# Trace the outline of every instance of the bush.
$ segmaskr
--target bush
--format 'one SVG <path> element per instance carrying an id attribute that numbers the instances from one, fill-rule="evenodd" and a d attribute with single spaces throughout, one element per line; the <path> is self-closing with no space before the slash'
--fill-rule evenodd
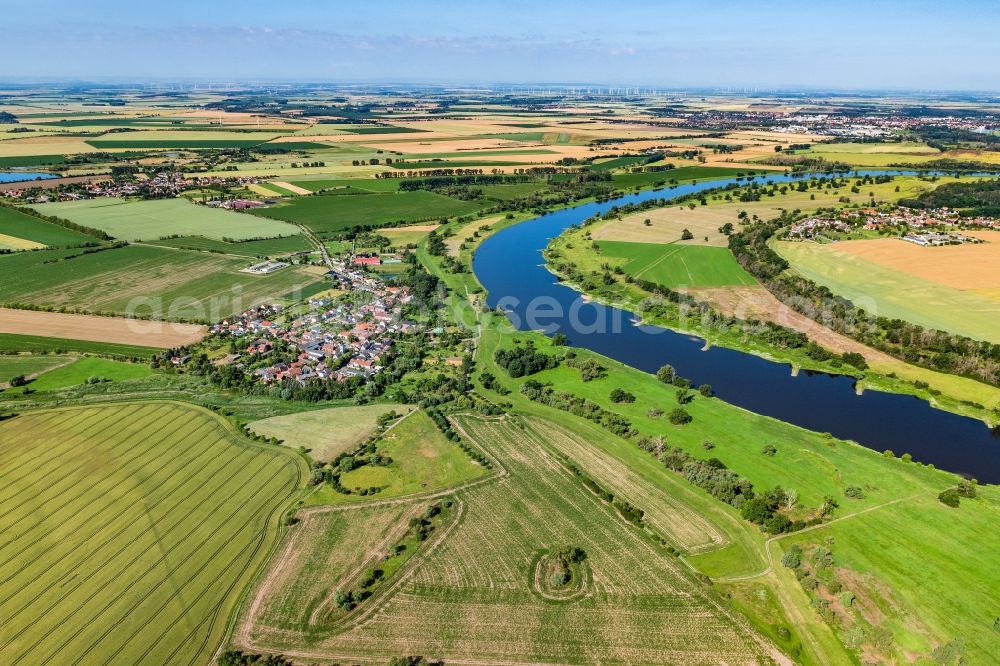
<path id="1" fill-rule="evenodd" d="M 744 519 L 756 524 L 762 524 L 771 517 L 772 512 L 767 503 L 762 497 L 755 497 L 745 501 L 741 509 L 741 514 Z"/>
<path id="2" fill-rule="evenodd" d="M 959 507 L 960 501 L 960 496 L 957 490 L 953 488 L 950 488 L 940 493 L 938 497 L 939 501 L 948 506 L 955 508 Z"/>
<path id="3" fill-rule="evenodd" d="M 860 353 L 854 352 L 845 352 L 841 358 L 843 362 L 860 370 L 864 370 L 868 368 L 868 365 L 864 358 Z"/>
<path id="4" fill-rule="evenodd" d="M 614 403 L 632 403 L 636 400 L 634 395 L 619 388 L 612 390 L 609 397 Z"/>
<path id="5" fill-rule="evenodd" d="M 505 369 L 512 378 L 516 378 L 537 373 L 543 370 L 558 367 L 558 360 L 554 357 L 538 352 L 529 346 L 524 348 L 506 349 L 498 350 L 495 354 L 494 360 L 501 367 Z"/>
<path id="6" fill-rule="evenodd" d="M 860 487 L 854 485 L 845 487 L 844 493 L 846 497 L 854 499 L 864 499 L 866 495 Z"/>
<path id="7" fill-rule="evenodd" d="M 791 548 L 781 557 L 781 564 L 790 569 L 796 569 L 800 566 L 801 562 L 802 551 L 801 547 L 796 544 L 791 546 Z"/>
<path id="8" fill-rule="evenodd" d="M 777 451 L 776 447 L 772 444 L 768 444 L 763 447 L 762 452 L 765 456 L 773 457 L 776 455 Z"/>
<path id="9" fill-rule="evenodd" d="M 972 498 L 976 498 L 976 484 L 974 481 L 964 480 L 959 481 L 956 491 L 961 497 Z"/>
<path id="10" fill-rule="evenodd" d="M 676 408 L 670 412 L 669 419 L 670 423 L 674 425 L 682 425 L 692 422 L 692 417 L 683 408 Z"/>
<path id="11" fill-rule="evenodd" d="M 671 384 L 676 374 L 673 366 L 668 364 L 660 367 L 656 374 L 656 378 L 662 383 Z"/>
<path id="12" fill-rule="evenodd" d="M 703 384 L 698 387 L 699 394 L 705 397 L 712 397 L 713 391 L 711 385 L 707 384 Z"/>

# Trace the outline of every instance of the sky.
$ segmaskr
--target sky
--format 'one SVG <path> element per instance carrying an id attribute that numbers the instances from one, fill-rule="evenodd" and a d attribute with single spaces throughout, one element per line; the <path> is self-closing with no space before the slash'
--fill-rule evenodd
<path id="1" fill-rule="evenodd" d="M 409 0 L 261 2 L 254 0 L 101 1 L 0 0 L 0 13 L 4 18 L 4 59 L 0 80 L 289 81 L 398 83 L 555 83 L 686 88 L 817 89 L 1000 90 L 1000 0 L 851 0 L 687 1 L 661 0 Z"/>

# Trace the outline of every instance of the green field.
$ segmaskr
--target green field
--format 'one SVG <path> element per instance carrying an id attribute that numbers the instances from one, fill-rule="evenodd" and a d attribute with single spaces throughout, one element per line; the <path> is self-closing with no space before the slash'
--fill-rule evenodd
<path id="1" fill-rule="evenodd" d="M 250 257 L 271 256 L 295 252 L 309 251 L 313 248 L 303 235 L 296 235 L 254 241 L 228 242 L 200 236 L 184 236 L 177 238 L 164 239 L 155 241 L 157 246 L 175 247 L 185 249 L 191 249 Z"/>
<path id="2" fill-rule="evenodd" d="M 340 189 L 352 193 L 377 192 L 381 193 L 398 191 L 399 179 L 356 178 L 355 179 L 286 180 L 291 184 L 316 192 L 327 189 Z"/>
<path id="3" fill-rule="evenodd" d="M 488 198 L 503 201 L 526 197 L 546 189 L 546 184 L 539 182 L 531 182 L 527 183 L 502 184 L 494 185 L 487 185 L 482 187 L 483 195 Z"/>
<path id="4" fill-rule="evenodd" d="M 347 196 L 316 196 L 300 197 L 286 203 L 253 211 L 253 215 L 302 224 L 318 233 L 327 233 L 345 230 L 355 226 L 380 226 L 390 224 L 432 220 L 475 212 L 483 207 L 483 203 L 462 201 L 426 191 L 415 191 L 390 194 L 374 194 Z"/>
<path id="5" fill-rule="evenodd" d="M 13 167 L 42 166 L 63 164 L 65 161 L 65 155 L 30 155 L 26 156 L 4 156 L 0 157 L 0 167 L 5 168 Z"/>
<path id="6" fill-rule="evenodd" d="M 238 271 L 251 263 L 247 260 L 200 252 L 134 245 L 74 257 L 75 250 L 45 250 L 0 256 L 0 302 L 14 303 L 18 302 L 57 307 L 79 308 L 89 312 L 124 313 L 132 305 L 140 315 L 153 314 L 171 319 L 217 320 L 246 309 L 251 303 L 279 299 L 299 287 L 308 287 L 324 281 L 317 274 L 304 267 L 290 267 L 268 275 L 250 275 Z"/>
<path id="7" fill-rule="evenodd" d="M 408 412 L 411 407 L 390 403 L 371 405 L 329 408 L 273 417 L 248 424 L 257 434 L 282 440 L 285 446 L 307 449 L 313 460 L 328 462 L 341 453 L 350 451 L 375 431 L 377 417 L 393 410 L 400 414 Z"/>
<path id="8" fill-rule="evenodd" d="M 321 525 L 313 517 L 286 562 L 289 572 L 264 600 L 246 635 L 254 644 L 294 655 L 301 648 L 308 654 L 377 659 L 419 648 L 422 653 L 482 663 L 746 663 L 763 661 L 768 650 L 740 617 L 728 610 L 677 561 L 655 545 L 586 488 L 547 450 L 547 437 L 526 423 L 460 416 L 459 423 L 471 440 L 502 464 L 508 476 L 458 493 L 460 520 L 439 544 L 433 531 L 430 540 L 398 574 L 399 591 L 362 602 L 355 614 L 343 618 L 315 612 L 327 590 L 336 589 L 354 577 L 361 563 L 358 532 L 371 536 L 365 543 L 387 548 L 410 513 L 396 505 L 367 506 L 323 514 Z M 570 602 L 549 599 L 538 585 L 536 570 L 542 554 L 567 543 L 586 550 L 588 575 L 580 598 Z M 416 499 L 412 511 L 421 510 L 426 503 Z"/>
<path id="9" fill-rule="evenodd" d="M 22 375 L 27 376 L 41 373 L 64 364 L 73 359 L 64 356 L 54 355 L 5 355 L 0 357 L 0 385 L 9 382 L 11 378 Z"/>
<path id="10" fill-rule="evenodd" d="M 209 411 L 176 403 L 135 403 L 35 412 L 0 422 L 0 448 L 4 539 L 0 547 L 0 574 L 5 582 L 0 603 L 0 659 L 5 663 L 207 663 L 216 649 L 240 591 L 261 564 L 277 535 L 277 517 L 296 491 L 303 473 L 301 464 L 282 450 L 249 445 Z"/>
<path id="11" fill-rule="evenodd" d="M 0 206 L 0 234 L 16 237 L 49 246 L 71 245 L 95 241 L 94 237 L 44 221 L 25 213 L 5 207 Z"/>
<path id="12" fill-rule="evenodd" d="M 159 350 L 158 348 L 123 344 L 98 342 L 38 336 L 34 336 L 0 333 L 0 353 L 21 352 L 30 352 L 34 354 L 57 353 L 86 353 L 99 355 L 103 354 L 121 356 L 148 358 Z"/>
<path id="13" fill-rule="evenodd" d="M 389 466 L 367 465 L 341 475 L 341 484 L 348 489 L 383 488 L 375 497 L 383 499 L 447 488 L 484 476 L 488 470 L 474 462 L 455 444 L 447 440 L 429 417 L 421 410 L 408 416 L 381 437 L 376 447 L 377 452 L 393 459 Z M 359 495 L 345 495 L 325 490 L 310 497 L 308 503 L 334 504 L 345 501 L 354 501 L 366 499 Z"/>
<path id="14" fill-rule="evenodd" d="M 899 319 L 930 327 L 1000 344 L 1000 303 L 995 299 L 956 289 L 887 267 L 840 250 L 835 245 L 782 241 L 774 244 L 774 249 L 789 262 L 794 270 L 813 281 L 850 300 L 873 315 Z"/>
<path id="15" fill-rule="evenodd" d="M 262 145 L 268 141 L 270 137 L 263 137 L 259 139 L 98 139 L 88 140 L 86 143 L 98 150 L 121 149 L 213 149 L 236 148 L 249 148 Z"/>
<path id="16" fill-rule="evenodd" d="M 114 198 L 97 198 L 69 202 L 47 203 L 34 206 L 40 213 L 64 218 L 81 225 L 102 230 L 115 238 L 129 241 L 152 240 L 171 235 L 198 235 L 219 240 L 226 238 L 238 240 L 295 235 L 299 230 L 289 225 L 229 211 L 201 206 L 182 198 L 136 201 L 130 201 Z"/>
<path id="17" fill-rule="evenodd" d="M 604 171 L 619 168 L 630 167 L 644 162 L 649 158 L 644 155 L 628 155 L 620 157 L 602 160 L 589 165 L 587 169 L 593 171 Z"/>
<path id="18" fill-rule="evenodd" d="M 616 265 L 621 265 L 626 274 L 672 288 L 683 287 L 696 288 L 756 285 L 756 281 L 738 264 L 730 251 L 725 248 L 687 245 L 621 242 L 617 241 L 599 241 L 602 259 L 612 258 L 620 260 Z"/>
<path id="19" fill-rule="evenodd" d="M 38 378 L 30 382 L 29 386 L 32 390 L 39 391 L 56 390 L 85 383 L 89 380 L 124 381 L 147 377 L 153 373 L 149 366 L 96 357 L 83 357 L 67 365 L 51 370 Z"/>

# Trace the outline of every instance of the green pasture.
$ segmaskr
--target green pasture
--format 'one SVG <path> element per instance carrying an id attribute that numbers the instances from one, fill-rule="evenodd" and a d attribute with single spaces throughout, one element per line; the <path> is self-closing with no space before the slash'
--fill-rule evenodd
<path id="1" fill-rule="evenodd" d="M 299 223 L 318 233 L 341 231 L 355 226 L 382 226 L 390 224 L 433 220 L 476 212 L 483 207 L 483 203 L 463 201 L 425 191 L 361 195 L 351 196 L 316 196 L 300 197 L 278 205 L 254 210 L 253 215 Z"/>
<path id="2" fill-rule="evenodd" d="M 83 353 L 99 355 L 103 354 L 143 358 L 148 358 L 153 354 L 161 350 L 157 348 L 123 344 L 67 339 L 52 337 L 36 336 L 0 333 L 0 353 L 27 352 L 34 354 L 46 354 Z"/>
<path id="3" fill-rule="evenodd" d="M 756 285 L 757 281 L 741 267 L 727 248 L 689 245 L 600 241 L 601 258 L 615 258 L 626 274 L 672 288 L 683 287 L 693 288 Z"/>
<path id="4" fill-rule="evenodd" d="M 70 245 L 96 241 L 94 237 L 44 221 L 33 216 L 10 208 L 0 206 L 0 234 L 16 237 L 50 246 Z"/>
<path id="5" fill-rule="evenodd" d="M 241 272 L 252 260 L 200 252 L 138 245 L 79 255 L 80 250 L 45 250 L 0 256 L 0 302 L 75 308 L 90 312 L 124 313 L 132 307 L 136 314 L 172 319 L 218 320 L 245 309 L 254 303 L 278 300 L 295 290 L 324 282 L 320 276 L 306 267 L 292 266 L 268 275 L 253 275 Z"/>
<path id="6" fill-rule="evenodd" d="M 152 240 L 171 235 L 200 235 L 219 240 L 226 238 L 239 240 L 294 235 L 299 230 L 287 224 L 261 219 L 257 217 L 196 204 L 184 198 L 148 200 L 126 200 L 109 197 L 74 201 L 37 204 L 33 207 L 43 214 L 61 217 L 85 226 L 102 230 L 115 238 L 129 241 Z"/>

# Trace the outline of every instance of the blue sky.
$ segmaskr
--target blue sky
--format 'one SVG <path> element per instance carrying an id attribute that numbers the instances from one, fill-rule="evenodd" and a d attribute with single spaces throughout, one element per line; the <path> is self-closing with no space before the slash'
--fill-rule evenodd
<path id="1" fill-rule="evenodd" d="M 944 90 L 1000 90 L 1000 1 L 954 0 L 947 2 L 884 0 L 729 2 L 653 0 L 501 1 L 372 0 L 367 2 L 185 0 L 77 2 L 0 0 L 4 24 L 4 64 L 0 79 L 177 79 L 494 83 L 562 82 L 675 87 L 785 87 Z"/>

